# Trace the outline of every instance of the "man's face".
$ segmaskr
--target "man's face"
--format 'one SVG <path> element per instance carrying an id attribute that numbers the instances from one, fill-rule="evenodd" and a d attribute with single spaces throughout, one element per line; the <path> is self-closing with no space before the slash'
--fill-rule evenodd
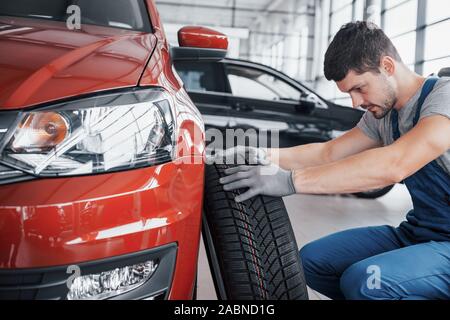
<path id="1" fill-rule="evenodd" d="M 353 107 L 356 108 L 360 107 L 372 113 L 376 119 L 382 119 L 393 109 L 397 102 L 397 98 L 395 90 L 393 86 L 389 81 L 388 77 L 383 73 L 366 72 L 366 73 L 360 75 L 353 71 L 350 71 L 342 81 L 336 82 L 339 90 L 350 94 L 352 99 Z"/>

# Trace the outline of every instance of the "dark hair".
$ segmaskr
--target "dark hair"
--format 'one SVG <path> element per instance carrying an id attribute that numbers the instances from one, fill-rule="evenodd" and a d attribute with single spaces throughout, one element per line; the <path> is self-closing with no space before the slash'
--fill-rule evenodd
<path id="1" fill-rule="evenodd" d="M 382 56 L 389 56 L 397 61 L 401 62 L 400 55 L 392 42 L 380 28 L 373 23 L 361 21 L 346 24 L 340 29 L 334 38 L 327 51 L 325 56 L 324 69 L 325 77 L 329 80 L 340 81 L 344 79 L 351 69 L 359 74 L 371 71 L 377 73 L 381 72 L 379 69 Z"/>

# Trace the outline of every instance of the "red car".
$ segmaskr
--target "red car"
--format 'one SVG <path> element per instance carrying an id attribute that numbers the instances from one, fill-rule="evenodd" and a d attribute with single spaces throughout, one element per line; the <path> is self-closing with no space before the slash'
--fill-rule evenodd
<path id="1" fill-rule="evenodd" d="M 205 168 L 204 160 L 205 134 L 201 115 L 188 96 L 172 65 L 171 54 L 155 4 L 150 0 L 89 0 L 67 1 L 42 0 L 38 1 L 17 0 L 0 2 L 0 299 L 192 299 L 194 295 L 202 216 Z M 180 33 L 181 45 L 212 48 L 220 56 L 227 47 L 227 38 L 207 30 L 187 28 Z M 216 287 L 232 297 L 229 285 L 233 280 L 215 276 Z M 294 293 L 299 287 L 294 281 L 299 268 L 297 258 L 292 258 L 298 269 L 290 267 L 289 279 Z M 220 248 L 219 254 L 208 252 L 211 261 L 224 270 Z M 175 53 L 180 60 L 187 52 L 201 56 L 201 50 L 194 49 Z M 298 256 L 295 242 L 289 249 L 292 257 Z M 260 286 L 266 280 L 258 273 Z M 283 295 L 281 287 L 277 285 L 279 296 Z M 285 293 L 284 298 L 294 297 Z"/>

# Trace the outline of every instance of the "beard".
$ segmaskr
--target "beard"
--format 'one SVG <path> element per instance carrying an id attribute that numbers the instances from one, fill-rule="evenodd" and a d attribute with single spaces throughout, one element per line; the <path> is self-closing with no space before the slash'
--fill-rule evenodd
<path id="1" fill-rule="evenodd" d="M 394 89 L 386 79 L 383 82 L 383 92 L 385 93 L 385 97 L 384 101 L 382 105 L 374 104 L 370 104 L 362 107 L 372 113 L 375 118 L 379 120 L 385 118 L 394 107 L 398 100 Z"/>

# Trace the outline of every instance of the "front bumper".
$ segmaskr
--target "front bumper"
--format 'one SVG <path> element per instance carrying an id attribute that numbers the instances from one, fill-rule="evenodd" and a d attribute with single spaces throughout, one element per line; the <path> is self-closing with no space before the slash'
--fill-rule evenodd
<path id="1" fill-rule="evenodd" d="M 200 231 L 204 166 L 200 164 L 184 164 L 168 163 L 157 167 L 93 176 L 36 180 L 0 186 L 0 278 L 0 292 L 6 287 L 21 286 L 20 282 L 10 280 L 5 286 L 3 275 L 22 274 L 43 274 L 40 269 L 56 268 L 62 270 L 70 265 L 87 263 L 92 266 L 112 257 L 125 257 L 168 245 L 177 244 L 177 253 L 170 291 L 164 297 L 170 299 L 191 299 L 196 273 Z M 38 291 L 32 296 L 23 295 L 25 299 L 41 298 Z M 31 286 L 39 286 L 42 280 L 32 282 Z"/>

